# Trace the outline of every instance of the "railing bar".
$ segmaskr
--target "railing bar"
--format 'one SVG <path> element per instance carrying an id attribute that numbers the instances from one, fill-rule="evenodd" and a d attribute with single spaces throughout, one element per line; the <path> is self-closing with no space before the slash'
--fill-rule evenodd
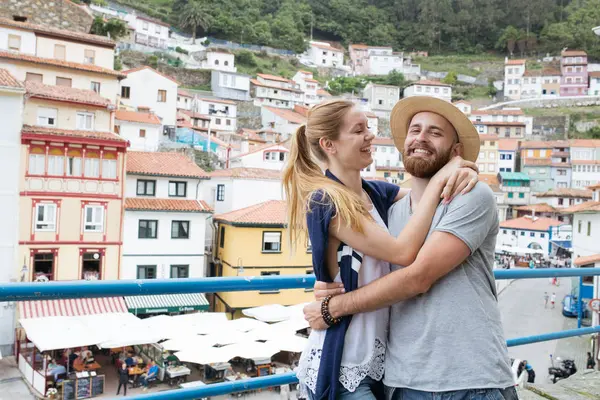
<path id="1" fill-rule="evenodd" d="M 566 338 L 570 337 L 587 335 L 596 333 L 600 333 L 600 326 L 595 326 L 593 327 L 581 328 L 556 332 L 542 334 L 512 339 L 507 340 L 507 346 L 510 347 L 519 346 L 534 343 L 547 341 Z"/>
<path id="2" fill-rule="evenodd" d="M 222 277 L 211 278 L 165 279 L 102 281 L 55 281 L 44 283 L 6 283 L 0 284 L 0 302 L 55 299 L 64 298 L 78 298 L 128 296 L 185 293 L 208 293 L 233 291 L 268 290 L 311 288 L 314 284 L 314 275 L 291 275 L 287 276 Z M 524 279 L 558 277 L 589 276 L 600 275 L 600 268 L 570 268 L 566 269 L 508 270 L 494 270 L 495 279 Z"/>

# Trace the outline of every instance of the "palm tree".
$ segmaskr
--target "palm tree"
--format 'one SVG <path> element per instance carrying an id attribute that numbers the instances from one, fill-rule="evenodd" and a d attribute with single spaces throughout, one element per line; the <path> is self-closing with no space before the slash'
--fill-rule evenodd
<path id="1" fill-rule="evenodd" d="M 206 12 L 207 8 L 201 0 L 192 0 L 184 6 L 180 19 L 180 25 L 184 28 L 192 28 L 193 39 L 192 43 L 195 44 L 196 34 L 197 27 L 201 27 L 205 32 L 207 30 L 210 24 L 210 15 Z"/>

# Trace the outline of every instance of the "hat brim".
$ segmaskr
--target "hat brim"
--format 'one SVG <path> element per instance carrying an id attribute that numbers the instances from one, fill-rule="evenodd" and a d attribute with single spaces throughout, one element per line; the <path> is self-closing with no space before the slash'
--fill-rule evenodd
<path id="1" fill-rule="evenodd" d="M 435 113 L 445 118 L 454 127 L 463 146 L 463 159 L 475 162 L 478 157 L 480 149 L 480 138 L 478 132 L 473 124 L 464 113 L 451 103 L 437 98 L 426 96 L 414 96 L 403 99 L 396 103 L 391 113 L 390 121 L 392 134 L 395 145 L 399 151 L 403 151 L 410 123 L 414 115 L 423 112 L 430 112 Z"/>

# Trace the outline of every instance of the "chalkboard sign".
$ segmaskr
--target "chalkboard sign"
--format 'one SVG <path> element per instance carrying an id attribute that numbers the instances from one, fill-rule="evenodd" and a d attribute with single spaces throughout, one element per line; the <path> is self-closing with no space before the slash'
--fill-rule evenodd
<path id="1" fill-rule="evenodd" d="M 62 382 L 63 398 L 63 400 L 75 400 L 75 390 L 76 382 L 74 381 L 66 380 Z"/>
<path id="2" fill-rule="evenodd" d="M 91 392 L 93 397 L 97 396 L 103 393 L 104 392 L 105 376 L 103 375 L 98 375 L 100 376 L 95 376 L 91 378 L 92 384 Z"/>
<path id="3" fill-rule="evenodd" d="M 90 398 L 91 396 L 91 390 L 90 379 L 88 378 L 84 378 L 86 379 L 81 379 L 77 380 L 76 391 L 76 399 L 81 399 Z"/>

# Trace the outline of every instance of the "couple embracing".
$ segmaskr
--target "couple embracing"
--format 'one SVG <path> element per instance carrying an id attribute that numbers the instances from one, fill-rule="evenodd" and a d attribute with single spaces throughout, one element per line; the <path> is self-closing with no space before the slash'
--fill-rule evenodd
<path id="1" fill-rule="evenodd" d="M 359 399 L 418 400 L 517 400 L 501 323 L 493 271 L 494 250 L 499 223 L 494 197 L 489 187 L 478 181 L 476 164 L 480 145 L 479 135 L 467 117 L 450 103 L 430 97 L 412 97 L 399 101 L 391 112 L 391 126 L 395 145 L 402 153 L 406 171 L 412 175 L 412 190 L 405 190 L 386 182 L 362 180 L 359 172 L 373 162 L 371 151 L 374 136 L 369 130 L 366 116 L 349 101 L 333 101 L 318 105 L 309 110 L 307 123 L 296 132 L 284 178 L 293 243 L 303 232 L 309 236 L 312 244 L 316 301 L 306 306 L 304 311 L 312 329 L 308 347 L 303 352 L 297 372 L 301 384 L 306 386 L 311 400 Z"/>

